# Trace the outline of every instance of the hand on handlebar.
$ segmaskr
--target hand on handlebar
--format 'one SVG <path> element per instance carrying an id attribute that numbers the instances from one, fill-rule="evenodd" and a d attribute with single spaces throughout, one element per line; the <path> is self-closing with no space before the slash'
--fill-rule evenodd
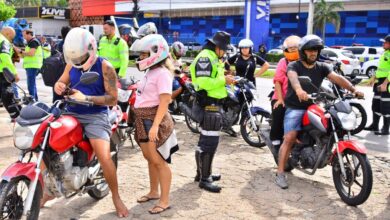
<path id="1" fill-rule="evenodd" d="M 57 81 L 59 82 L 55 83 L 54 90 L 58 95 L 63 95 L 65 92 L 67 87 L 66 84 L 63 83 L 63 82 Z"/>
<path id="2" fill-rule="evenodd" d="M 362 99 L 364 98 L 364 93 L 360 91 L 356 91 L 353 93 L 355 97 Z"/>
<path id="3" fill-rule="evenodd" d="M 309 99 L 308 95 L 304 90 L 300 88 L 301 89 L 297 89 L 296 93 L 298 98 L 300 102 L 307 101 Z"/>
<path id="4" fill-rule="evenodd" d="M 86 97 L 83 93 L 78 90 L 74 89 L 72 89 L 70 93 L 71 95 L 68 96 L 69 98 L 74 100 L 77 101 L 86 101 Z"/>
<path id="5" fill-rule="evenodd" d="M 228 75 L 226 77 L 225 75 L 225 80 L 227 85 L 234 84 L 236 83 L 236 79 L 235 81 L 234 76 Z"/>

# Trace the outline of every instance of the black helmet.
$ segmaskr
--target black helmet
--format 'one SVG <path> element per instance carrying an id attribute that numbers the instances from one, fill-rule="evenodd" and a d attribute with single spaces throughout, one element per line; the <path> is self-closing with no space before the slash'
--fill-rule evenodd
<path id="1" fill-rule="evenodd" d="M 384 38 L 379 40 L 382 42 L 390 42 L 390 34 L 389 34 Z"/>
<path id="2" fill-rule="evenodd" d="M 318 50 L 318 53 L 317 58 L 318 60 L 321 51 L 324 47 L 324 45 L 322 39 L 316 35 L 307 35 L 301 39 L 299 45 L 299 54 L 301 59 L 305 61 L 307 61 L 307 58 L 305 52 L 304 54 L 304 50 Z"/>
<path id="3" fill-rule="evenodd" d="M 217 31 L 219 32 L 216 32 L 212 39 L 206 39 L 209 41 L 220 48 L 225 51 L 230 48 L 230 34 L 226 32 L 222 31 Z"/>

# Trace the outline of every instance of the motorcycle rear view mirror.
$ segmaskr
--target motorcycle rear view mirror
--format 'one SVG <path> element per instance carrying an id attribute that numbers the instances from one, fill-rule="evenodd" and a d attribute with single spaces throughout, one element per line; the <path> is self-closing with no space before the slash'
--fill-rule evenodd
<path id="1" fill-rule="evenodd" d="M 313 84 L 311 79 L 307 76 L 299 76 L 298 79 L 301 85 L 305 91 L 311 93 L 318 92 L 319 88 L 317 87 Z"/>
<path id="2" fill-rule="evenodd" d="M 3 73 L 4 77 L 8 83 L 14 83 L 15 81 L 15 75 L 7 68 L 3 68 Z"/>
<path id="3" fill-rule="evenodd" d="M 80 82 L 84 84 L 91 84 L 97 81 L 99 77 L 99 73 L 95 72 L 85 72 L 85 74 L 84 72 L 80 78 Z"/>

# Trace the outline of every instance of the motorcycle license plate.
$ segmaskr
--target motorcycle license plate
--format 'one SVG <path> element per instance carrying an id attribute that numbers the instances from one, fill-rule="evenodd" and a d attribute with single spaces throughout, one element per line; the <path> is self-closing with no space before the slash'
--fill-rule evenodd
<path id="1" fill-rule="evenodd" d="M 118 89 L 118 101 L 121 102 L 126 102 L 128 101 L 131 94 L 132 94 L 132 90 L 126 90 Z"/>

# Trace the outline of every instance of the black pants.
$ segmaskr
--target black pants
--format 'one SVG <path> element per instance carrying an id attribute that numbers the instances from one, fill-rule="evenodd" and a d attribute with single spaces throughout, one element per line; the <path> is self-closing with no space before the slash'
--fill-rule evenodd
<path id="1" fill-rule="evenodd" d="M 220 112 L 218 111 L 205 111 L 203 119 L 201 123 L 200 122 L 201 132 L 200 137 L 198 142 L 198 146 L 200 151 L 214 154 L 215 153 L 219 143 L 220 133 L 221 128 L 222 130 L 222 116 Z M 220 106 L 216 105 L 215 104 L 216 108 L 220 108 Z"/>
<path id="2" fill-rule="evenodd" d="M 7 82 L 2 73 L 0 73 L 0 83 L 1 95 L 1 99 L 3 103 L 4 106 L 12 119 L 13 119 L 19 116 L 19 111 L 20 113 L 21 106 L 16 104 L 14 96 L 14 92 L 12 86 L 13 85 L 8 82 Z"/>
<path id="3" fill-rule="evenodd" d="M 272 113 L 271 118 L 272 116 L 271 129 L 270 134 L 270 138 L 274 145 L 278 145 L 282 144 L 282 142 L 284 134 L 284 117 L 286 109 L 283 105 L 279 105 L 275 110 L 273 107 L 277 100 L 272 100 L 271 103 Z"/>

